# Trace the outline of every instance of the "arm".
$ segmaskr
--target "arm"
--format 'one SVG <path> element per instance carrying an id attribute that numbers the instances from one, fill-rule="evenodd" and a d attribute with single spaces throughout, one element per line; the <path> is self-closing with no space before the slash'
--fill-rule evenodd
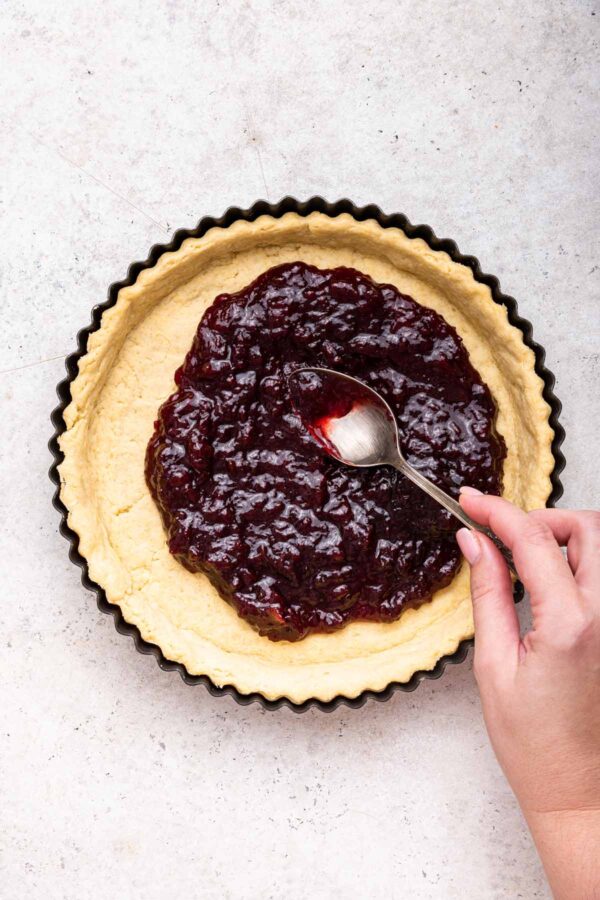
<path id="1" fill-rule="evenodd" d="M 524 813 L 557 900 L 593 900 L 600 897 L 600 513 L 546 509 L 526 514 L 501 498 L 488 496 L 468 488 L 461 491 L 461 505 L 474 520 L 492 528 L 513 552 L 517 569 L 530 597 L 534 628 L 521 640 L 508 570 L 497 549 L 487 537 L 461 528 L 456 537 L 471 567 L 471 585 L 476 636 L 474 666 L 486 724 L 493 748 Z M 560 545 L 567 546 L 568 558 L 561 552 Z"/>

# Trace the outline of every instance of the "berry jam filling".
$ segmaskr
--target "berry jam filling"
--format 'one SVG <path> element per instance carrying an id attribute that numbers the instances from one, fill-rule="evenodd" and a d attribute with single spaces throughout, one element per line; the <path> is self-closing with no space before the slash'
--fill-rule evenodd
<path id="1" fill-rule="evenodd" d="M 398 421 L 402 451 L 409 462 L 455 497 L 463 483 L 490 493 L 500 493 L 505 444 L 494 428 L 495 408 L 491 395 L 470 363 L 461 339 L 439 314 L 419 304 L 390 285 L 381 285 L 349 267 L 323 271 L 300 262 L 274 267 L 238 293 L 220 295 L 203 315 L 191 348 L 176 376 L 176 392 L 161 406 L 146 456 L 146 478 L 166 529 L 170 552 L 190 571 L 204 573 L 244 620 L 269 639 L 295 641 L 311 633 L 334 631 L 352 621 L 390 622 L 406 609 L 420 605 L 451 581 L 460 564 L 453 517 L 391 467 L 356 469 L 332 460 L 305 427 L 291 401 L 289 375 L 301 366 L 324 366 L 355 376 L 384 396 Z"/>

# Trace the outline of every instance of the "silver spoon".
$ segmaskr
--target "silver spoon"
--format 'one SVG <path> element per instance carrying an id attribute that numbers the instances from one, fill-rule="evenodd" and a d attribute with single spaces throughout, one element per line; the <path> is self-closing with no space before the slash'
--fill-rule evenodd
<path id="1" fill-rule="evenodd" d="M 322 367 L 304 367 L 293 372 L 289 378 L 293 378 L 303 373 L 313 373 L 323 376 L 327 376 L 328 380 L 337 379 L 356 387 L 360 400 L 344 416 L 328 418 L 326 435 L 317 434 L 311 429 L 313 435 L 331 456 L 344 464 L 357 467 L 369 467 L 379 465 L 390 465 L 398 470 L 455 516 L 465 526 L 488 536 L 499 550 L 514 575 L 518 577 L 511 552 L 492 531 L 471 519 L 456 501 L 407 462 L 401 453 L 396 420 L 388 404 L 378 393 L 356 378 Z"/>

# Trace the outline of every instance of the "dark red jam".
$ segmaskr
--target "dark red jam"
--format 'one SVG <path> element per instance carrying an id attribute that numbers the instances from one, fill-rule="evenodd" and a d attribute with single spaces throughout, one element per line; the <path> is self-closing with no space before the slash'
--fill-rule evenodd
<path id="1" fill-rule="evenodd" d="M 463 483 L 494 494 L 500 491 L 505 444 L 494 428 L 495 408 L 491 395 L 470 363 L 461 339 L 439 314 L 419 304 L 390 285 L 380 285 L 354 269 L 323 270 L 298 262 L 272 268 L 239 293 L 219 296 L 204 315 L 183 365 L 176 374 L 177 391 L 161 406 L 146 456 L 146 478 L 166 529 L 170 551 L 189 571 L 206 573 L 223 597 L 261 634 L 273 640 L 298 640 L 311 633 L 333 631 L 352 621 L 393 622 L 406 608 L 418 606 L 451 581 L 461 559 L 454 538 L 456 520 L 392 468 L 356 469 L 332 460 L 305 427 L 291 402 L 289 374 L 300 366 L 324 366 L 355 376 L 382 394 L 398 420 L 402 450 L 408 461 L 454 496 Z"/>

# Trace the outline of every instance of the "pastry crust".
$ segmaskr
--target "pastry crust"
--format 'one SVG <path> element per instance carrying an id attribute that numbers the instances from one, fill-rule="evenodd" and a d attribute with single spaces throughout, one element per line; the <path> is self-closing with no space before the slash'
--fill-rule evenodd
<path id="1" fill-rule="evenodd" d="M 489 287 L 475 280 L 471 270 L 396 228 L 383 228 L 373 220 L 358 222 L 346 213 L 334 218 L 315 212 L 305 218 L 291 212 L 278 219 L 268 216 L 211 230 L 202 238 L 187 238 L 178 251 L 163 254 L 153 268 L 141 271 L 135 284 L 121 289 L 116 304 L 104 313 L 99 330 L 91 334 L 71 388 L 72 400 L 64 414 L 66 429 L 59 442 L 65 458 L 60 466 L 61 498 L 68 510 L 68 524 L 80 536 L 79 550 L 88 562 L 90 577 L 104 589 L 109 601 L 120 605 L 126 620 L 136 625 L 145 640 L 159 645 L 167 658 L 183 663 L 190 674 L 205 674 L 218 686 L 233 685 L 242 693 L 258 692 L 270 700 L 285 696 L 297 704 L 313 697 L 325 701 L 341 695 L 352 699 L 366 689 L 383 690 L 391 681 L 407 682 L 416 670 L 431 670 L 441 656 L 454 652 L 461 640 L 473 636 L 473 627 L 467 568 L 463 566 L 451 584 L 417 610 L 407 610 L 396 623 L 352 623 L 336 633 L 311 635 L 299 643 L 273 642 L 257 634 L 219 595 L 203 575 L 189 573 L 169 554 L 159 514 L 144 480 L 144 457 L 157 409 L 174 389 L 173 375 L 187 353 L 202 313 L 219 293 L 238 291 L 271 266 L 300 259 L 323 268 L 350 265 L 381 282 L 390 282 L 422 304 L 438 311 L 460 333 L 473 363 L 499 406 L 497 427 L 508 445 L 504 471 L 504 496 L 526 509 L 544 506 L 551 490 L 553 433 L 532 350 L 523 343 L 522 333 L 508 322 L 506 307 L 494 303 Z"/>

